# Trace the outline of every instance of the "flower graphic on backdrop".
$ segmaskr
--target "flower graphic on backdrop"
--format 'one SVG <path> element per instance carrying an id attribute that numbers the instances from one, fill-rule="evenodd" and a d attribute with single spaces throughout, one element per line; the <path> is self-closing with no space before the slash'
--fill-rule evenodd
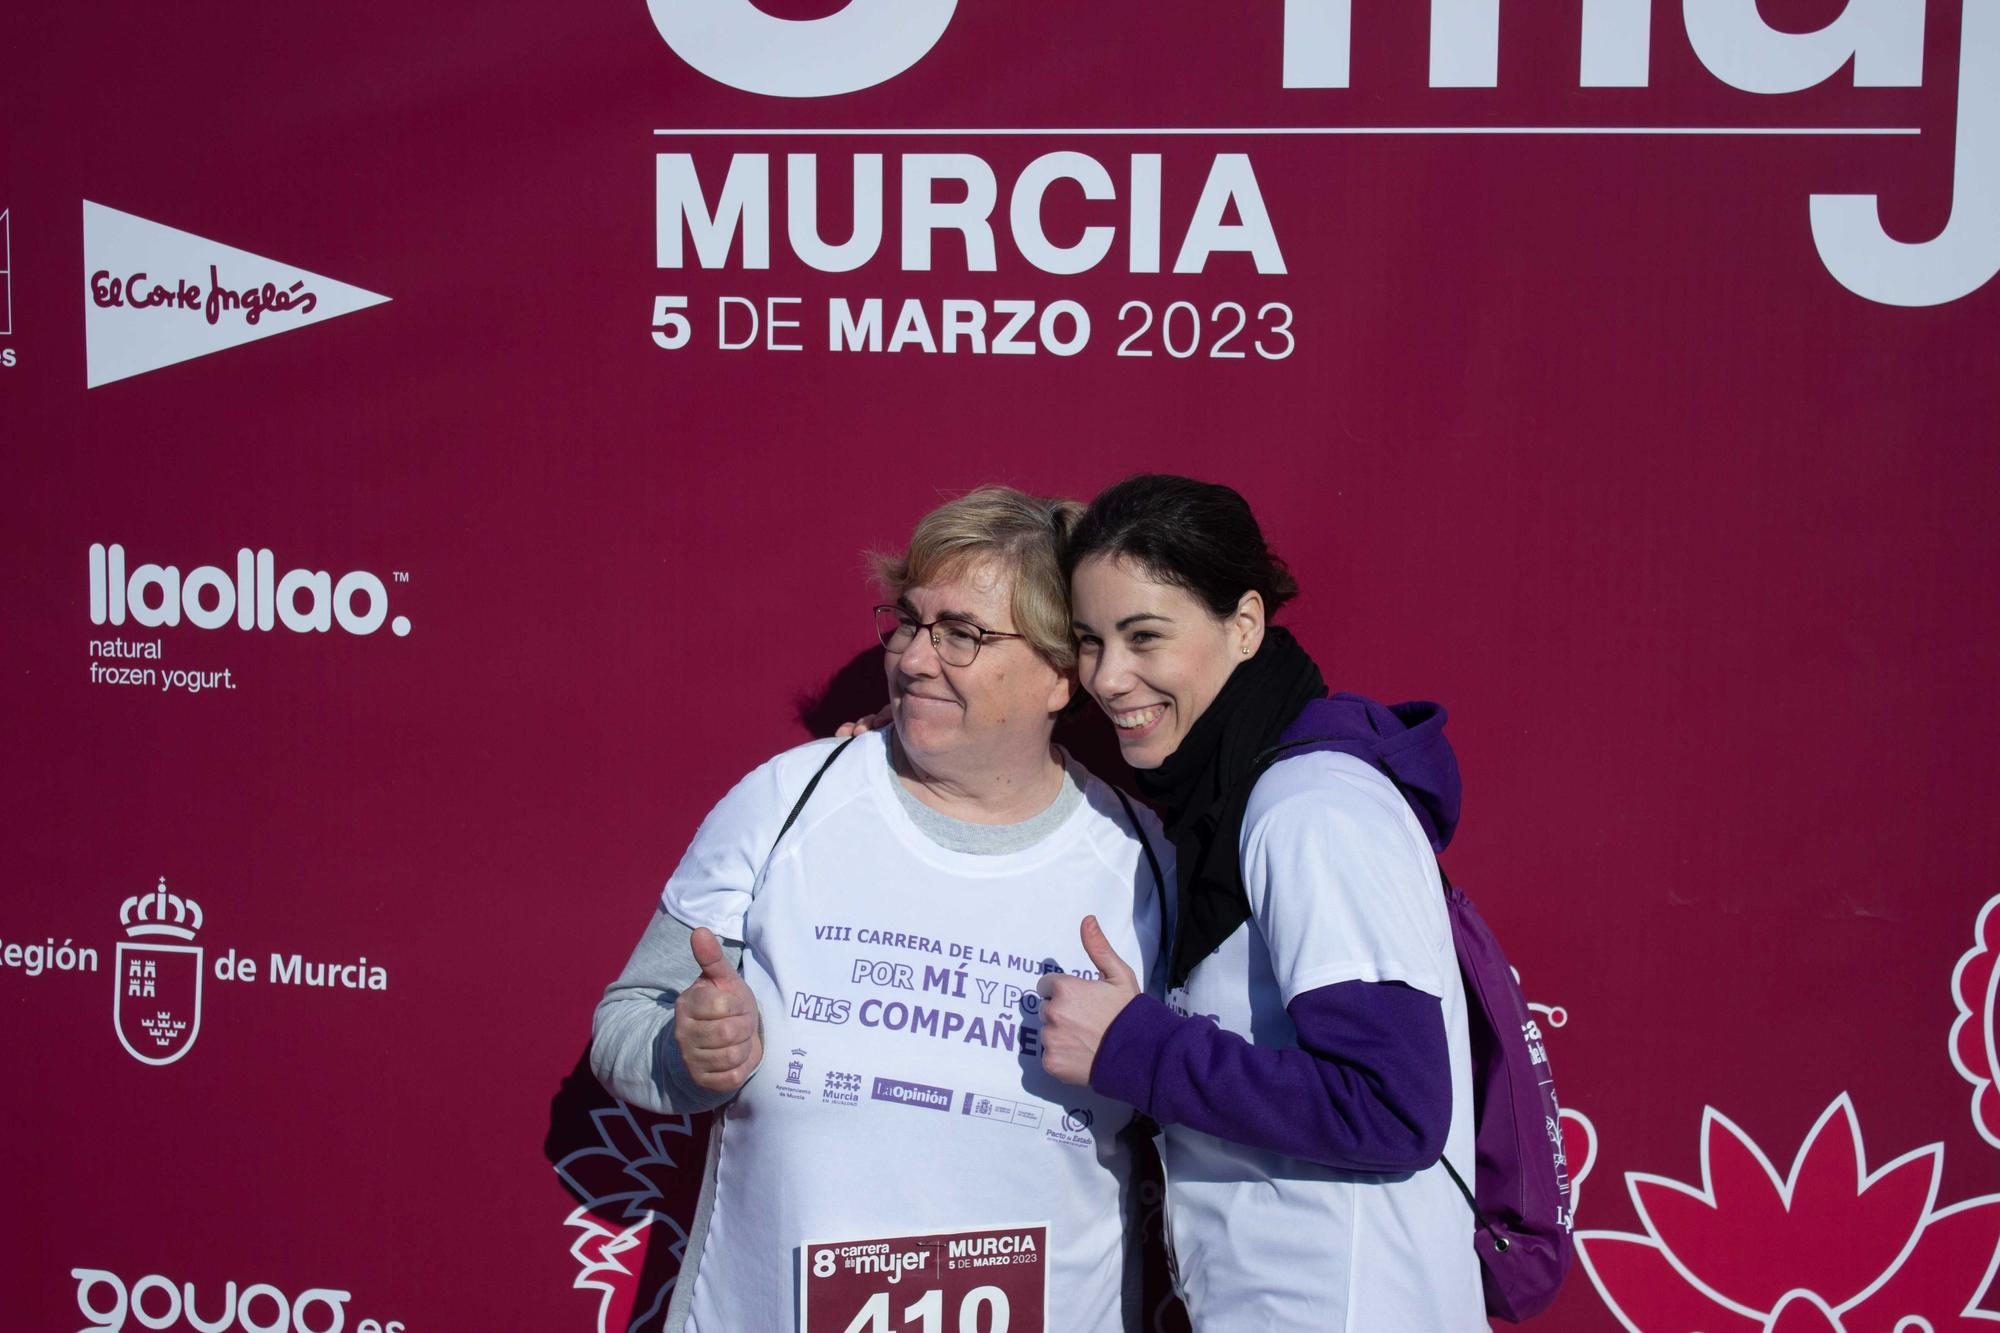
<path id="1" fill-rule="evenodd" d="M 2000 905 L 2000 895 L 1987 900 L 1974 925 L 1974 946 L 1960 957 L 1952 975 L 1952 992 L 1959 1013 L 1950 1032 L 1949 1047 L 1954 1068 L 1974 1086 L 1970 1109 L 1976 1129 L 1988 1144 L 2000 1148 L 2000 1093 L 1994 1085 L 2000 1074 L 2000 1054 L 1996 1054 L 1995 1025 L 1996 983 L 2000 983 L 2000 969 L 1996 969 L 1996 958 L 2000 958 L 2000 916 L 1994 909 Z"/>
<path id="2" fill-rule="evenodd" d="M 580 1232 L 570 1249 L 581 1268 L 573 1286 L 599 1292 L 597 1333 L 622 1333 L 642 1327 L 655 1327 L 674 1282 L 644 1261 L 650 1245 L 668 1245 L 676 1272 L 688 1237 L 674 1211 L 690 1216 L 699 1172 L 682 1169 L 670 1152 L 677 1137 L 688 1150 L 698 1149 L 690 1116 L 658 1116 L 621 1103 L 591 1113 L 599 1142 L 566 1155 L 554 1169 L 580 1205 L 564 1220 Z"/>
<path id="3" fill-rule="evenodd" d="M 1928 1144 L 1869 1172 L 1854 1106 L 1845 1092 L 1820 1115 L 1784 1176 L 1742 1129 L 1711 1107 L 1703 1111 L 1700 1188 L 1658 1176 L 1630 1172 L 1625 1179 L 1645 1233 L 1578 1232 L 1577 1248 L 1591 1283 L 1630 1333 L 1940 1333 L 1992 1328 L 2000 1316 L 1976 1308 L 2000 1261 L 2000 1194 L 1937 1207 L 1944 1145 Z"/>

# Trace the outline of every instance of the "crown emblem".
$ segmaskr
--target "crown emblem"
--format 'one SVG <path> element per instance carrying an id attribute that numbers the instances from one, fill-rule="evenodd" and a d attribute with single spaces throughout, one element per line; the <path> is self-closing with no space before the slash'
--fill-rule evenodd
<path id="1" fill-rule="evenodd" d="M 163 875 L 153 893 L 128 897 L 121 905 L 119 916 L 128 936 L 136 938 L 151 936 L 168 936 L 191 941 L 203 922 L 202 912 L 197 901 L 168 892 Z"/>

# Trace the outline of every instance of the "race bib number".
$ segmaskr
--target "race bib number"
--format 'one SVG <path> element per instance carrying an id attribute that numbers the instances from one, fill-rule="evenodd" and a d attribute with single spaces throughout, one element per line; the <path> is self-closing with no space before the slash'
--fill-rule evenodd
<path id="1" fill-rule="evenodd" d="M 800 1333 L 1045 1333 L 1047 1224 L 1037 1224 L 922 1235 L 814 1243 L 801 1247 Z"/>

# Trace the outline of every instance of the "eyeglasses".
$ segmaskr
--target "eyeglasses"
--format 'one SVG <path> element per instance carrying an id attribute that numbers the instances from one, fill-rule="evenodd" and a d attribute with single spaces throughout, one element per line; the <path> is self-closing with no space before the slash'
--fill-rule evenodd
<path id="1" fill-rule="evenodd" d="M 901 653 L 909 647 L 919 630 L 929 631 L 931 644 L 943 662 L 954 667 L 967 667 L 974 661 L 983 642 L 1026 637 L 1019 633 L 989 630 L 959 617 L 944 617 L 931 622 L 921 622 L 901 606 L 879 605 L 874 608 L 876 631 L 885 649 L 893 653 Z"/>

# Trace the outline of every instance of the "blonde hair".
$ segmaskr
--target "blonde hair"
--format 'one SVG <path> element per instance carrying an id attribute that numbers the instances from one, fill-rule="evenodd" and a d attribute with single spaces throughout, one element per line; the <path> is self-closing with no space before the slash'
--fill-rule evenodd
<path id="1" fill-rule="evenodd" d="M 897 597 L 912 586 L 930 586 L 960 576 L 969 565 L 991 559 L 1012 576 L 1011 609 L 1016 629 L 1038 653 L 1059 669 L 1068 670 L 1075 665 L 1067 582 L 1061 563 L 1062 546 L 1085 506 L 1065 497 L 1034 497 L 1012 487 L 984 486 L 937 507 L 919 520 L 903 554 L 871 552 L 868 558 L 885 592 Z"/>

